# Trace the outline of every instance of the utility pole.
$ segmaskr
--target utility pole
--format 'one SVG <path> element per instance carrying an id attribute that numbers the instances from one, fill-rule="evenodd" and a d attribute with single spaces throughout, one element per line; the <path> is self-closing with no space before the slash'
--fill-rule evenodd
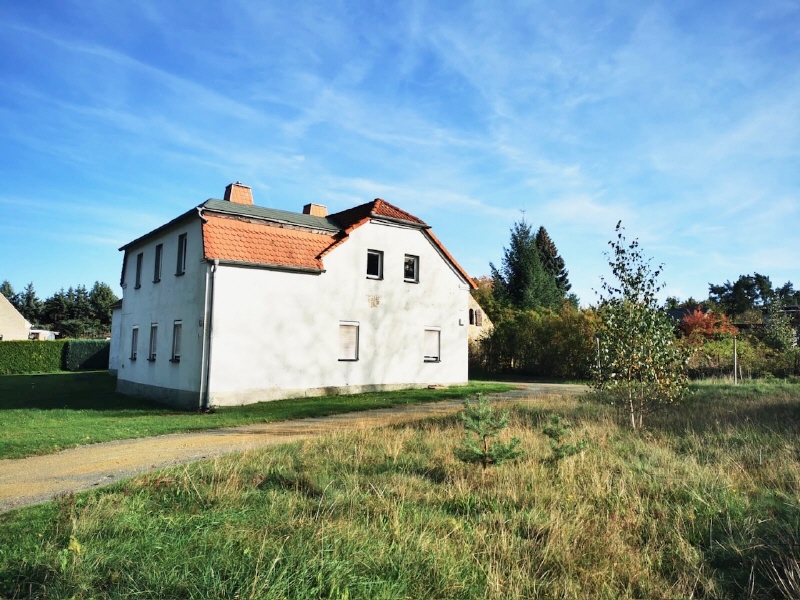
<path id="1" fill-rule="evenodd" d="M 734 385 L 738 385 L 738 364 L 737 341 L 737 337 L 735 334 L 733 337 L 734 344 L 733 348 L 734 352 Z"/>

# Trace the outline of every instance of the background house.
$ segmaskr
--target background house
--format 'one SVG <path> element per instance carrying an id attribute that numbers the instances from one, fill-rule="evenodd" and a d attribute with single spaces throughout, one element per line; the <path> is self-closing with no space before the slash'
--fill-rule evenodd
<path id="1" fill-rule="evenodd" d="M 122 305 L 114 310 L 111 362 L 116 365 L 120 392 L 147 396 L 182 407 L 241 404 L 279 398 L 467 382 L 468 304 L 473 283 L 422 220 L 380 199 L 329 216 L 324 206 L 308 204 L 300 214 L 254 206 L 250 189 L 238 183 L 227 186 L 224 200 L 209 200 L 123 247 Z"/>
<path id="2" fill-rule="evenodd" d="M 2 294 L 0 294 L 0 341 L 19 340 L 28 340 L 32 326 Z"/>

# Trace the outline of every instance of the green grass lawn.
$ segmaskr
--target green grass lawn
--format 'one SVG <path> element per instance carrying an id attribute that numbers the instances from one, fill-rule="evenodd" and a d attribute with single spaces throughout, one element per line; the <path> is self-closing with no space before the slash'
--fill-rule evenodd
<path id="1" fill-rule="evenodd" d="M 509 390 L 510 386 L 485 383 L 477 383 L 440 390 L 417 390 L 283 400 L 236 407 L 221 408 L 210 414 L 178 412 L 150 402 L 115 393 L 116 379 L 104 372 L 28 375 L 0 376 L 0 458 L 17 458 L 37 454 L 46 454 L 83 444 L 256 423 L 328 415 L 332 414 L 465 397 L 481 392 L 488 393 Z"/>
<path id="2" fill-rule="evenodd" d="M 652 417 L 645 432 L 633 432 L 621 424 L 611 408 L 571 397 L 548 397 L 512 409 L 508 435 L 519 436 L 526 455 L 516 462 L 485 470 L 456 461 L 452 453 L 464 430 L 456 416 L 421 423 L 348 433 L 215 459 L 155 472 L 105 488 L 0 515 L 0 597 L 63 598 L 449 598 L 676 599 L 799 598 L 800 590 L 800 384 L 736 386 L 698 385 L 685 406 Z M 584 438 L 590 442 L 583 452 L 555 463 L 542 428 L 555 413 L 573 422 L 569 442 Z"/>

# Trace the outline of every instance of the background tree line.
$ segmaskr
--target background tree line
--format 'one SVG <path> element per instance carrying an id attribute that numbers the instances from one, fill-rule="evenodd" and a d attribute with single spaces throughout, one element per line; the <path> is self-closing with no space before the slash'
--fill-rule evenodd
<path id="1" fill-rule="evenodd" d="M 551 237 L 543 226 L 534 231 L 530 224 L 523 220 L 514 224 L 511 230 L 509 246 L 505 248 L 500 266 L 490 265 L 491 276 L 477 277 L 478 289 L 472 293 L 493 323 L 494 329 L 470 349 L 471 369 L 480 372 L 527 375 L 558 378 L 585 378 L 589 376 L 598 320 L 595 311 L 579 308 L 578 297 L 570 292 L 571 287 L 565 263 Z"/>
<path id="2" fill-rule="evenodd" d="M 472 372 L 588 380 L 598 360 L 602 304 L 580 309 L 577 297 L 569 292 L 571 288 L 565 263 L 544 226 L 535 231 L 524 220 L 514 224 L 499 268 L 490 263 L 491 275 L 475 278 L 478 288 L 472 294 L 494 324 L 494 329 L 470 347 L 470 365 Z M 672 316 L 673 335 L 689 356 L 688 371 L 692 377 L 729 376 L 733 373 L 733 348 L 736 335 L 741 375 L 756 377 L 800 375 L 800 351 L 797 346 L 800 323 L 800 293 L 790 281 L 776 288 L 767 276 L 756 273 L 741 276 L 735 281 L 709 285 L 709 296 L 704 300 L 668 298 L 659 310 Z"/>
<path id="3" fill-rule="evenodd" d="M 17 294 L 9 281 L 5 279 L 0 286 L 0 291 L 34 328 L 58 331 L 61 337 L 106 337 L 110 335 L 111 319 L 111 307 L 118 299 L 110 286 L 105 283 L 96 281 L 90 290 L 83 285 L 60 290 L 44 300 L 39 299 L 32 282 Z"/>
<path id="4" fill-rule="evenodd" d="M 678 334 L 693 351 L 689 363 L 690 375 L 697 377 L 732 374 L 734 359 L 734 335 L 737 341 L 736 350 L 739 359 L 741 375 L 759 377 L 800 375 L 800 351 L 797 346 L 800 329 L 800 290 L 796 291 L 791 281 L 775 288 L 768 276 L 756 273 L 751 275 L 742 275 L 734 282 L 727 281 L 722 284 L 709 284 L 709 295 L 706 300 L 697 301 L 692 298 L 682 302 L 675 298 L 668 298 L 664 307 L 681 316 Z"/>

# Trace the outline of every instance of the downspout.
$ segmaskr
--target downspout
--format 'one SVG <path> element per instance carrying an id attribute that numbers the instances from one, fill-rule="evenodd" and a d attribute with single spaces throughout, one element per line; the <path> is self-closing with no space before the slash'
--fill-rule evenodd
<path id="1" fill-rule="evenodd" d="M 210 396 L 211 366 L 213 331 L 213 317 L 215 282 L 216 271 L 219 264 L 218 258 L 214 260 L 206 274 L 206 286 L 207 290 L 204 323 L 203 374 L 200 410 L 208 410 L 210 407 Z"/>

